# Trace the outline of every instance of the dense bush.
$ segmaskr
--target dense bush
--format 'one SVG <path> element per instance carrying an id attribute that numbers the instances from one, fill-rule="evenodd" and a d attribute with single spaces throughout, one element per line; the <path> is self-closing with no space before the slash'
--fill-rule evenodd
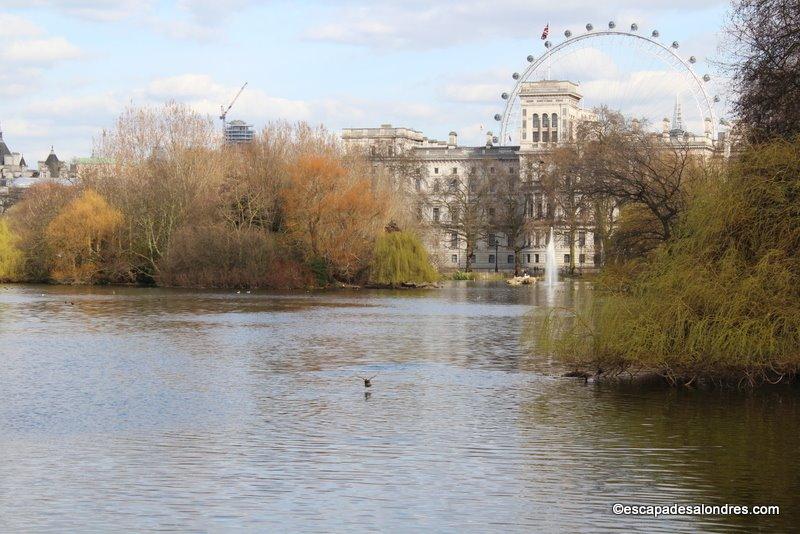
<path id="1" fill-rule="evenodd" d="M 370 272 L 370 279 L 372 283 L 383 285 L 397 286 L 406 283 L 422 284 L 436 281 L 438 276 L 429 261 L 427 252 L 418 238 L 412 233 L 404 231 L 386 233 L 377 240 Z"/>
<path id="2" fill-rule="evenodd" d="M 676 237 L 648 260 L 640 261 L 638 269 L 612 271 L 613 286 L 601 291 L 574 316 L 552 313 L 544 323 L 542 341 L 546 348 L 562 356 L 570 365 L 614 372 L 638 370 L 655 370 L 674 383 L 691 383 L 694 379 L 751 384 L 789 379 L 800 371 L 800 137 L 791 142 L 781 141 L 751 149 L 729 171 L 727 180 L 709 184 L 697 195 L 678 228 Z"/>
<path id="3" fill-rule="evenodd" d="M 17 248 L 14 236 L 5 220 L 0 219 L 0 282 L 16 281 L 20 277 L 23 257 L 21 251 Z"/>
<path id="4" fill-rule="evenodd" d="M 233 232 L 228 227 L 219 224 L 209 226 L 180 228 L 174 235 L 167 253 L 161 260 L 157 281 L 159 285 L 170 286 L 222 288 L 227 287 L 284 289 L 304 287 L 310 285 L 310 275 L 292 255 L 290 250 L 280 242 L 279 237 L 257 229 L 241 229 Z"/>
<path id="5" fill-rule="evenodd" d="M 123 221 L 123 215 L 107 203 L 105 199 L 92 190 L 87 190 L 64 207 L 48 225 L 45 230 L 45 240 L 50 251 L 51 265 L 50 279 L 60 283 L 95 283 L 108 279 L 103 271 L 109 263 L 109 244 Z"/>

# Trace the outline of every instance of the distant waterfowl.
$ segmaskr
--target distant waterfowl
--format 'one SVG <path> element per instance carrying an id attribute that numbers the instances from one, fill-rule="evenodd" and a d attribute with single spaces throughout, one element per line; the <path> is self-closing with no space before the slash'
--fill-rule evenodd
<path id="1" fill-rule="evenodd" d="M 371 381 L 378 375 L 374 375 L 368 378 L 359 376 L 356 377 L 364 381 L 364 388 L 368 388 L 372 386 Z"/>

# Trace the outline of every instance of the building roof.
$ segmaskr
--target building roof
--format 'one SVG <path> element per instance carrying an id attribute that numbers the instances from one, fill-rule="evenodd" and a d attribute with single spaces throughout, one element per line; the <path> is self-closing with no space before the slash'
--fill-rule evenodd
<path id="1" fill-rule="evenodd" d="M 51 165 L 60 163 L 60 162 L 55 153 L 52 147 L 50 153 L 46 159 L 45 164 L 49 166 Z"/>
<path id="2" fill-rule="evenodd" d="M 0 128 L 0 158 L 4 157 L 4 156 L 11 155 L 11 151 L 10 150 L 6 144 L 3 139 L 2 130 L 2 128 Z M 2 160 L 0 159 L 0 164 L 2 164 Z"/>

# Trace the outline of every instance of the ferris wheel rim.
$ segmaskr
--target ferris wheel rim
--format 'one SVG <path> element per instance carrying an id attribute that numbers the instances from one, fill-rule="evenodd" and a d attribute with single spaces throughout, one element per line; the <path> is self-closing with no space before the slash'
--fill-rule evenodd
<path id="1" fill-rule="evenodd" d="M 507 146 L 506 141 L 508 134 L 508 123 L 511 117 L 511 111 L 523 83 L 554 54 L 578 42 L 598 37 L 611 36 L 633 37 L 654 45 L 663 52 L 668 53 L 671 57 L 679 62 L 684 74 L 689 73 L 694 87 L 702 96 L 702 102 L 697 103 L 704 106 L 709 115 L 703 117 L 704 121 L 710 121 L 710 132 L 713 140 L 717 137 L 716 117 L 712 103 L 713 99 L 706 90 L 704 84 L 705 79 L 697 74 L 691 66 L 691 62 L 686 60 L 676 52 L 677 44 L 673 42 L 673 46 L 668 46 L 652 37 L 629 31 L 617 30 L 609 28 L 608 30 L 593 31 L 588 29 L 586 33 L 578 35 L 569 34 L 565 40 L 552 47 L 545 43 L 548 47 L 546 52 L 532 61 L 521 74 L 515 73 L 515 84 L 507 99 L 501 118 L 500 141 L 500 146 Z"/>

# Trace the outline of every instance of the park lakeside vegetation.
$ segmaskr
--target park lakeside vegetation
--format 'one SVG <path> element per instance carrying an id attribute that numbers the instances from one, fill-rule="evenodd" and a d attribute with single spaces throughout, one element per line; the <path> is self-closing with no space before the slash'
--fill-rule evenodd
<path id="1" fill-rule="evenodd" d="M 429 284 L 438 278 L 419 239 L 416 224 L 388 178 L 379 175 L 361 155 L 345 152 L 333 135 L 323 129 L 282 123 L 268 125 L 252 144 L 220 146 L 211 121 L 180 104 L 169 103 L 160 108 L 129 108 L 95 148 L 100 162 L 82 174 L 76 184 L 43 183 L 34 186 L 0 221 L 0 280 L 76 284 L 151 284 L 181 287 L 286 289 L 374 283 L 392 286 Z"/>
<path id="2" fill-rule="evenodd" d="M 614 165 L 597 165 L 598 157 L 629 149 L 624 142 L 612 147 L 603 143 L 603 136 L 589 136 L 584 150 L 565 158 L 580 173 L 593 175 L 591 183 L 605 185 L 610 198 L 620 201 L 621 214 L 610 241 L 608 261 L 592 293 L 574 312 L 556 309 L 535 318 L 534 331 L 538 350 L 556 356 L 574 376 L 627 377 L 657 376 L 674 386 L 710 385 L 747 387 L 795 382 L 800 374 L 800 122 L 796 103 L 800 98 L 800 13 L 790 0 L 742 0 L 735 3 L 729 31 L 731 58 L 729 66 L 738 96 L 735 108 L 739 128 L 732 132 L 740 141 L 729 161 L 707 161 L 689 174 L 691 180 L 666 182 L 674 189 L 676 202 L 652 202 L 625 196 L 625 180 L 613 174 Z M 665 189 L 648 170 L 636 180 L 641 191 Z M 680 161 L 659 158 L 660 176 L 679 176 Z M 644 169 L 650 163 L 628 158 L 626 164 Z"/>

